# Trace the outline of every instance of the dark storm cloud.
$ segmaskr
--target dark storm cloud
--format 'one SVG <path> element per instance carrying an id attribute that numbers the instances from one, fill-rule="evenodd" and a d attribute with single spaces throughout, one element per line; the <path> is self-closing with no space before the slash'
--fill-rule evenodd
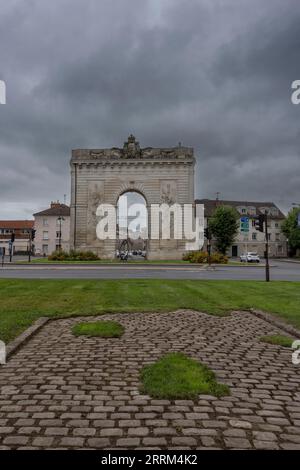
<path id="1" fill-rule="evenodd" d="M 300 172 L 299 138 L 300 106 L 292 105 L 290 100 L 292 80 L 300 79 L 300 5 L 298 0 L 279 1 L 233 0 L 62 0 L 50 2 L 46 0 L 0 0 L 0 77 L 7 83 L 7 105 L 0 105 L 0 150 L 1 162 L 0 179 L 1 217 L 29 216 L 33 212 L 69 192 L 69 161 L 71 149 L 78 147 L 120 146 L 130 132 L 135 133 L 142 146 L 174 146 L 180 141 L 195 148 L 198 160 L 196 178 L 197 196 L 214 197 L 216 191 L 220 191 L 222 197 L 229 199 L 273 200 L 285 208 L 292 202 L 299 202 Z"/>

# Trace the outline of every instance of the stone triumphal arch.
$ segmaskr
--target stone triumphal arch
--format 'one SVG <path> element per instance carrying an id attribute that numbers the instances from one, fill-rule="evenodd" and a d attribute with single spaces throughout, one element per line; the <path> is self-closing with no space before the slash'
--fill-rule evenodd
<path id="1" fill-rule="evenodd" d="M 100 149 L 77 149 L 72 151 L 71 166 L 71 246 L 77 250 L 91 250 L 103 258 L 109 259 L 116 257 L 116 240 L 108 239 L 98 239 L 96 229 L 99 218 L 96 213 L 99 204 L 110 204 L 117 208 L 118 201 L 121 195 L 127 192 L 134 191 L 143 196 L 149 211 L 152 204 L 160 204 L 165 203 L 169 205 L 177 203 L 181 205 L 194 203 L 194 168 L 195 162 L 193 149 L 179 145 L 171 148 L 141 148 L 134 136 L 130 135 L 122 148 Z M 149 238 L 147 242 L 147 259 L 180 259 L 185 250 L 185 239 L 157 239 L 153 240 Z"/>

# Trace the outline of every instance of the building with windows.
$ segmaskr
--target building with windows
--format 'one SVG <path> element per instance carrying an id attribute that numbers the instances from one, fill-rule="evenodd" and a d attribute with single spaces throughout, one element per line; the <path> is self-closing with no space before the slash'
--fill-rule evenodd
<path id="1" fill-rule="evenodd" d="M 9 244 L 14 232 L 15 239 L 13 245 L 13 254 L 26 254 L 27 250 L 30 233 L 34 226 L 34 220 L 6 220 L 4 221 L 0 221 L 0 248 L 4 248 L 7 255 L 9 252 Z"/>
<path id="2" fill-rule="evenodd" d="M 56 202 L 51 202 L 50 208 L 34 214 L 34 227 L 36 231 L 35 238 L 35 254 L 38 255 L 46 256 L 61 248 L 63 251 L 69 251 L 70 223 L 70 207 L 58 201 Z"/>
<path id="3" fill-rule="evenodd" d="M 264 256 L 265 246 L 265 234 L 256 230 L 255 225 L 255 218 L 267 211 L 268 215 L 269 255 L 272 257 L 287 257 L 287 242 L 286 238 L 281 231 L 281 225 L 285 219 L 285 216 L 275 204 L 271 202 L 260 202 L 232 201 L 201 199 L 194 201 L 199 204 L 204 204 L 205 224 L 207 225 L 209 219 L 213 214 L 216 208 L 221 205 L 234 207 L 238 213 L 240 221 L 238 234 L 234 243 L 229 250 L 228 255 L 235 257 L 247 252 L 256 252 L 262 257 Z"/>

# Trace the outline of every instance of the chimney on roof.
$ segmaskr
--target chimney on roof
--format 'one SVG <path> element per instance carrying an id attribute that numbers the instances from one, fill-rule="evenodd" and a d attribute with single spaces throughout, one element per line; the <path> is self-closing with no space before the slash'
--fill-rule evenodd
<path id="1" fill-rule="evenodd" d="M 49 207 L 54 208 L 60 208 L 61 206 L 60 202 L 58 201 L 55 202 L 51 201 L 51 206 Z"/>
<path id="2" fill-rule="evenodd" d="M 220 192 L 219 191 L 215 193 L 216 195 L 215 204 L 216 208 L 218 206 L 220 201 L 219 196 L 220 196 Z"/>

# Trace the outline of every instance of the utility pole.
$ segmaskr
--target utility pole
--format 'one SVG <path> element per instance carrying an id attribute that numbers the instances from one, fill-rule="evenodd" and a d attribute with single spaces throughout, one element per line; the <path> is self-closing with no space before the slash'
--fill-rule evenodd
<path id="1" fill-rule="evenodd" d="M 268 224 L 268 214 L 266 210 L 265 212 L 265 218 L 264 216 L 265 224 L 265 237 L 266 241 L 265 248 L 265 257 L 266 261 L 265 264 L 265 268 L 266 282 L 268 282 L 270 281 L 270 277 L 269 258 L 269 243 Z"/>
<path id="2" fill-rule="evenodd" d="M 2 268 L 4 265 L 5 251 L 5 247 L 1 248 L 0 247 L 0 252 L 2 259 Z"/>
<path id="3" fill-rule="evenodd" d="M 32 246 L 32 242 L 35 238 L 36 229 L 30 229 L 29 232 L 29 237 L 28 242 L 29 240 L 28 258 L 28 262 L 31 262 Z"/>
<path id="4" fill-rule="evenodd" d="M 61 252 L 61 248 L 62 234 L 62 221 L 64 221 L 65 220 L 63 216 L 59 216 L 57 220 L 58 220 L 59 224 L 59 252 Z"/>
<path id="5" fill-rule="evenodd" d="M 207 241 L 208 257 L 208 262 L 210 268 L 211 266 L 211 240 L 210 237 Z"/>
<path id="6" fill-rule="evenodd" d="M 257 217 L 255 217 L 255 229 L 265 234 L 265 274 L 266 282 L 270 282 L 270 277 L 269 256 L 269 243 L 268 222 L 268 214 L 266 210 L 265 213 L 261 214 Z"/>
<path id="7" fill-rule="evenodd" d="M 15 239 L 15 235 L 14 231 L 11 235 L 11 238 L 9 242 L 9 261 L 12 262 L 12 257 L 13 253 L 14 245 L 13 246 Z"/>
<path id="8" fill-rule="evenodd" d="M 32 237 L 31 233 L 31 229 L 29 232 L 28 247 L 28 262 L 31 262 L 31 248 L 32 250 L 31 246 L 32 244 L 31 235 Z"/>
<path id="9" fill-rule="evenodd" d="M 211 233 L 209 229 L 209 227 L 208 227 L 204 229 L 204 235 L 207 240 L 207 244 L 208 262 L 210 268 L 211 266 L 211 240 L 212 238 Z"/>

